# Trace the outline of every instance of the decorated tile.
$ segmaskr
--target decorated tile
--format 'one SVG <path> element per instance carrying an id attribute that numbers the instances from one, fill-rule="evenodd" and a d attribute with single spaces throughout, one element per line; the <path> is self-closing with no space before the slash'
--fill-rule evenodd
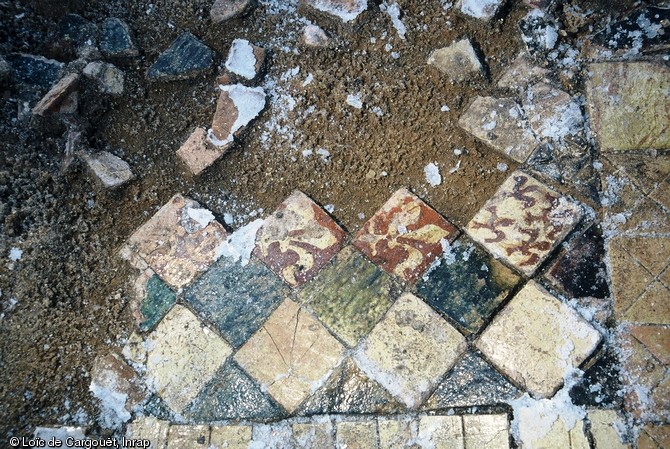
<path id="1" fill-rule="evenodd" d="M 540 182 L 520 171 L 515 171 L 500 187 L 494 196 L 488 200 L 467 226 L 468 234 L 487 249 L 496 257 L 501 259 L 518 269 L 530 277 L 553 250 L 577 224 L 581 216 L 581 209 L 579 205 L 570 201 Z"/>
<path id="2" fill-rule="evenodd" d="M 442 252 L 442 240 L 451 241 L 456 238 L 458 232 L 456 228 L 425 203 L 406 189 L 399 189 L 360 230 L 353 243 L 359 249 L 371 260 L 388 273 L 393 274 L 408 282 L 413 282 L 426 271 L 433 261 L 439 257 Z"/>
<path id="3" fill-rule="evenodd" d="M 200 390 L 214 375 L 232 351 L 228 344 L 214 332 L 201 323 L 193 313 L 181 305 L 175 305 L 172 309 L 147 338 L 144 346 L 148 349 L 147 353 L 146 372 L 147 384 L 160 395 L 173 411 L 181 413 L 190 402 L 196 397 Z"/>
<path id="4" fill-rule="evenodd" d="M 368 260 L 353 247 L 347 247 L 336 256 L 331 263 L 324 267 L 314 280 L 307 284 L 299 293 L 300 301 L 308 305 L 316 314 L 320 320 L 350 347 L 355 346 L 362 337 L 368 334 L 391 305 L 396 293 L 390 277 Z"/>
<path id="5" fill-rule="evenodd" d="M 268 320 L 247 342 L 235 355 L 235 359 L 243 369 L 261 384 L 261 388 L 269 394 L 291 414 L 312 392 L 327 380 L 341 360 L 344 348 L 319 322 L 292 300 L 287 299 L 275 311 Z"/>
<path id="6" fill-rule="evenodd" d="M 420 280 L 416 287 L 417 295 L 426 300 L 432 307 L 448 316 L 457 323 L 468 333 L 478 332 L 490 318 L 521 278 L 514 271 L 495 259 L 466 236 L 464 234 L 451 245 L 437 266 Z"/>
<path id="7" fill-rule="evenodd" d="M 464 440 L 462 420 L 461 416 L 455 415 L 453 416 L 421 416 L 419 419 L 419 433 L 418 442 L 424 447 L 430 447 L 436 449 L 464 449 Z"/>
<path id="8" fill-rule="evenodd" d="M 140 324 L 140 330 L 145 331 L 153 329 L 156 325 L 176 302 L 176 295 L 157 275 L 153 275 L 148 280 L 145 288 L 146 294 L 140 305 L 140 311 L 142 316 L 142 320 Z"/>
<path id="9" fill-rule="evenodd" d="M 375 421 L 371 420 L 369 421 L 344 421 L 336 423 L 336 447 L 339 449 L 378 449 L 377 440 L 377 427 Z"/>
<path id="10" fill-rule="evenodd" d="M 253 258 L 246 266 L 228 257 L 222 257 L 186 291 L 184 297 L 191 304 L 198 314 L 214 324 L 227 341 L 235 347 L 239 347 L 258 329 L 289 292 L 279 279 L 263 264 Z"/>
<path id="11" fill-rule="evenodd" d="M 465 448 L 507 449 L 510 449 L 510 443 L 509 422 L 506 414 L 479 414 L 475 415 L 463 415 L 463 423 Z"/>
<path id="12" fill-rule="evenodd" d="M 198 203 L 177 194 L 147 222 L 138 229 L 128 240 L 127 245 L 131 252 L 135 252 L 166 282 L 172 287 L 177 289 L 186 286 L 209 267 L 217 259 L 217 247 L 226 239 L 226 232 L 209 211 L 200 207 Z"/>
<path id="13" fill-rule="evenodd" d="M 195 426 L 189 425 L 171 425 L 169 429 L 167 449 L 208 449 L 209 445 L 209 427 L 205 425 L 199 425 Z"/>
<path id="14" fill-rule="evenodd" d="M 312 422 L 304 423 L 293 423 L 292 426 L 293 435 L 297 449 L 311 449 L 315 448 L 324 449 L 335 449 L 335 433 L 332 422 L 326 418 L 316 418 Z"/>
<path id="15" fill-rule="evenodd" d="M 301 191 L 294 191 L 265 222 L 258 234 L 256 246 L 254 253 L 291 287 L 298 287 L 314 277 L 320 268 L 332 258 L 340 249 L 345 233 L 329 215 Z"/>
<path id="16" fill-rule="evenodd" d="M 593 353 L 601 339 L 600 333 L 595 329 L 574 310 L 554 297 L 534 281 L 530 281 L 495 318 L 475 344 L 500 371 L 534 396 L 543 398 L 552 397 L 562 384 L 565 377 L 572 369 L 577 367 Z"/>
<path id="17" fill-rule="evenodd" d="M 189 419 L 195 422 L 203 422 L 246 419 L 255 420 L 266 420 L 279 418 L 284 415 L 283 409 L 279 406 L 253 381 L 232 361 L 228 361 L 217 371 L 213 377 L 201 390 L 196 398 L 186 409 L 183 414 Z"/>
<path id="18" fill-rule="evenodd" d="M 248 449 L 250 443 L 252 438 L 252 427 L 247 425 L 228 425 L 224 426 L 211 426 L 210 437 L 210 445 L 208 449 Z"/>
<path id="19" fill-rule="evenodd" d="M 397 300 L 384 317 L 357 349 L 355 355 L 356 362 L 363 372 L 386 388 L 392 394 L 410 408 L 418 408 L 442 376 L 453 366 L 458 358 L 467 349 L 464 337 L 420 299 L 410 294 L 405 294 Z"/>

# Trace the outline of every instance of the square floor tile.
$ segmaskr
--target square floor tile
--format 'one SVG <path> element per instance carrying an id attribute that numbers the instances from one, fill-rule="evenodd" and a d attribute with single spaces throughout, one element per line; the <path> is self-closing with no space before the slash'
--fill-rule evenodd
<path id="1" fill-rule="evenodd" d="M 476 344 L 485 356 L 502 372 L 519 385 L 535 396 L 544 398 L 553 396 L 570 370 L 579 366 L 595 350 L 601 339 L 599 332 L 595 329 L 574 310 L 554 297 L 534 281 L 530 281 L 494 319 L 490 326 L 486 328 Z"/>
<path id="2" fill-rule="evenodd" d="M 480 414 L 476 415 L 463 415 L 463 425 L 465 441 L 465 447 L 475 449 L 509 449 L 510 438 L 508 417 L 504 414 Z"/>
<path id="3" fill-rule="evenodd" d="M 235 355 L 235 360 L 270 393 L 272 397 L 290 413 L 317 388 L 324 383 L 342 359 L 344 348 L 317 320 L 291 300 L 287 299 L 275 311 L 266 322 Z"/>
<path id="4" fill-rule="evenodd" d="M 320 268 L 332 258 L 340 249 L 345 233 L 330 216 L 305 194 L 299 191 L 292 193 L 265 222 L 264 226 L 259 231 L 254 253 L 290 286 L 297 287 L 314 277 Z"/>
<path id="5" fill-rule="evenodd" d="M 418 421 L 415 419 L 403 417 L 399 419 L 395 417 L 378 419 L 379 445 L 380 449 L 401 449 L 412 448 L 418 437 Z"/>
<path id="6" fill-rule="evenodd" d="M 211 378 L 231 353 L 231 348 L 222 338 L 201 323 L 196 316 L 186 308 L 180 305 L 175 305 L 146 340 L 147 356 L 146 368 L 147 374 L 147 383 L 175 412 L 180 413 L 196 396 L 200 390 Z"/>
<path id="7" fill-rule="evenodd" d="M 442 240 L 452 241 L 458 235 L 458 230 L 429 206 L 406 189 L 399 189 L 359 231 L 353 243 L 358 248 L 371 260 L 387 272 L 395 275 L 409 282 L 414 282 L 442 253 Z"/>
<path id="8" fill-rule="evenodd" d="M 185 292 L 184 297 L 201 316 L 212 322 L 233 347 L 239 347 L 256 331 L 290 291 L 265 265 L 254 259 L 244 266 L 228 257 L 222 257 Z"/>
<path id="9" fill-rule="evenodd" d="M 495 256 L 505 261 L 530 277 L 551 252 L 577 224 L 581 216 L 581 207 L 523 172 L 515 171 L 500 187 L 494 196 L 490 198 L 468 225 L 467 231 L 470 236 L 485 247 Z"/>
<path id="10" fill-rule="evenodd" d="M 378 449 L 377 440 L 377 430 L 376 421 L 372 420 L 368 421 L 350 422 L 345 421 L 336 423 L 336 449 Z"/>
<path id="11" fill-rule="evenodd" d="M 250 443 L 252 438 L 252 427 L 245 425 L 229 425 L 225 426 L 212 426 L 210 436 L 210 445 L 208 449 L 248 449 Z"/>
<path id="12" fill-rule="evenodd" d="M 171 286 L 178 289 L 187 285 L 208 268 L 217 258 L 217 248 L 226 238 L 226 231 L 206 209 L 200 208 L 199 204 L 180 195 L 176 195 L 130 237 L 126 245 L 136 253 L 166 282 Z"/>
<path id="13" fill-rule="evenodd" d="M 486 323 L 520 280 L 520 278 L 514 271 L 498 261 L 465 236 L 460 236 L 451 247 L 449 256 L 442 259 L 439 265 L 423 277 L 417 284 L 417 294 L 428 302 L 434 308 L 450 317 L 468 333 L 475 333 Z"/>
<path id="14" fill-rule="evenodd" d="M 335 434 L 333 426 L 329 420 L 316 418 L 313 422 L 305 423 L 296 423 L 292 424 L 293 435 L 297 449 L 335 449 Z"/>
<path id="15" fill-rule="evenodd" d="M 190 426 L 192 425 L 173 425 L 169 428 L 167 449 L 208 449 L 209 445 L 209 427 L 204 425 Z"/>
<path id="16" fill-rule="evenodd" d="M 139 417 L 127 425 L 125 438 L 138 440 L 143 439 L 149 440 L 151 445 L 149 449 L 163 449 L 167 443 L 168 433 L 170 425 L 168 421 L 162 421 L 152 417 Z"/>
<path id="17" fill-rule="evenodd" d="M 420 299 L 410 294 L 404 294 L 394 304 L 356 351 L 355 359 L 360 368 L 369 376 L 381 384 L 410 408 L 417 408 L 432 390 L 441 377 L 453 366 L 459 356 L 465 351 L 466 345 L 464 337 Z"/>
<path id="18" fill-rule="evenodd" d="M 464 437 L 461 416 L 423 416 L 419 418 L 419 436 L 418 441 L 422 447 L 430 447 L 436 449 L 464 449 Z"/>
<path id="19" fill-rule="evenodd" d="M 368 334 L 391 305 L 396 293 L 390 277 L 368 260 L 353 247 L 347 247 L 339 253 L 329 265 L 325 266 L 317 276 L 300 291 L 299 299 L 315 312 L 319 319 L 350 347 L 355 346 L 362 337 Z"/>

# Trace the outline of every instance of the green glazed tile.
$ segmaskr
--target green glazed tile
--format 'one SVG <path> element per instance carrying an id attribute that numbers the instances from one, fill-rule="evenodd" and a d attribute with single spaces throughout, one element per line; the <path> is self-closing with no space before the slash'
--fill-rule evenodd
<path id="1" fill-rule="evenodd" d="M 160 279 L 157 275 L 153 275 L 147 282 L 146 289 L 146 296 L 141 304 L 141 312 L 144 319 L 140 325 L 140 329 L 144 331 L 151 330 L 165 315 L 176 301 L 176 294 L 171 290 L 167 284 Z"/>

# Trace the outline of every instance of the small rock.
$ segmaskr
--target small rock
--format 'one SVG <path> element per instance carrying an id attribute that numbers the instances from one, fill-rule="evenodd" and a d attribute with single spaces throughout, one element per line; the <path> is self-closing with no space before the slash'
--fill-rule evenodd
<path id="1" fill-rule="evenodd" d="M 447 47 L 435 50 L 431 54 L 428 59 L 428 64 L 434 66 L 450 78 L 452 83 L 461 82 L 467 79 L 469 75 L 479 73 L 482 69 L 482 65 L 471 44 L 469 39 L 463 39 Z"/>
<path id="2" fill-rule="evenodd" d="M 194 36 L 187 32 L 181 35 L 173 42 L 169 48 L 162 53 L 154 64 L 149 69 L 147 75 L 150 80 L 174 80 L 191 78 L 209 69 L 212 65 L 212 51 Z"/>
<path id="3" fill-rule="evenodd" d="M 96 25 L 77 14 L 66 14 L 59 22 L 55 37 L 54 48 L 58 51 L 62 53 L 64 58 L 72 58 L 81 54 L 81 52 L 88 48 L 95 47 L 97 29 Z"/>
<path id="4" fill-rule="evenodd" d="M 534 9 L 525 16 L 519 23 L 519 28 L 522 34 L 522 39 L 526 46 L 531 56 L 543 55 L 555 48 L 558 40 L 558 26 L 552 18 L 539 9 Z"/>
<path id="5" fill-rule="evenodd" d="M 64 106 L 65 112 L 70 112 L 72 108 L 72 100 L 70 97 L 76 89 L 79 81 L 79 75 L 74 73 L 61 79 L 37 104 L 32 111 L 33 115 L 45 116 L 57 112 L 61 112 Z M 75 111 L 77 102 L 75 98 L 74 104 Z"/>
<path id="6" fill-rule="evenodd" d="M 94 155 L 85 155 L 84 158 L 93 174 L 100 180 L 105 187 L 112 188 L 120 186 L 134 178 L 134 176 L 128 164 L 118 157 L 106 151 L 102 151 Z"/>
<path id="7" fill-rule="evenodd" d="M 472 17 L 488 21 L 496 15 L 502 3 L 502 0 L 460 0 L 460 8 L 461 12 Z"/>
<path id="8" fill-rule="evenodd" d="M 117 96 L 123 94 L 124 90 L 124 82 L 125 76 L 123 72 L 112 64 L 97 61 L 89 63 L 83 70 L 83 74 L 89 78 L 95 80 L 101 92 Z"/>
<path id="9" fill-rule="evenodd" d="M 235 137 L 239 136 L 250 122 L 257 117 L 264 108 L 266 103 L 265 91 L 261 87 L 251 88 L 238 84 L 234 85 L 224 86 L 219 87 L 222 91 L 217 104 L 217 109 L 213 119 L 212 127 L 208 133 L 208 139 L 216 146 L 225 149 L 229 148 L 232 144 Z"/>
<path id="10" fill-rule="evenodd" d="M 327 25 L 332 28 L 344 31 L 351 31 L 352 27 L 363 13 L 367 10 L 368 6 L 367 0 L 300 0 L 300 6 L 306 15 L 325 26 Z"/>
<path id="11" fill-rule="evenodd" d="M 534 65 L 526 53 L 521 53 L 514 61 L 497 83 L 498 87 L 513 89 L 520 93 L 526 89 L 529 84 L 538 81 L 544 81 L 549 74 L 549 70 Z"/>
<path id="12" fill-rule="evenodd" d="M 123 21 L 117 18 L 108 18 L 101 24 L 100 35 L 100 51 L 107 57 L 130 57 L 137 56 L 139 53 L 132 40 L 128 25 Z"/>
<path id="13" fill-rule="evenodd" d="M 28 85 L 41 89 L 48 90 L 61 78 L 64 67 L 63 63 L 40 56 L 20 53 L 18 54 L 10 54 L 5 58 L 13 70 L 14 77 L 19 81 Z"/>
<path id="14" fill-rule="evenodd" d="M 177 152 L 177 156 L 185 163 L 193 175 L 197 175 L 215 162 L 225 151 L 220 148 L 211 146 L 207 140 L 207 131 L 203 128 L 197 128 L 190 136 Z"/>
<path id="15" fill-rule="evenodd" d="M 266 52 L 264 48 L 251 44 L 248 40 L 242 39 L 235 39 L 232 44 L 224 67 L 235 77 L 248 80 L 253 80 L 259 75 L 263 67 Z"/>
<path id="16" fill-rule="evenodd" d="M 248 13 L 257 6 L 256 0 L 216 0 L 213 4 L 210 11 L 210 16 L 213 22 L 217 23 L 240 17 Z"/>
<path id="17" fill-rule="evenodd" d="M 556 140 L 562 140 L 568 136 L 574 136 L 582 131 L 584 123 L 579 105 L 572 99 L 568 93 L 545 83 L 539 83 L 531 86 L 523 103 L 524 110 L 527 114 L 531 129 L 539 136 Z"/>
<path id="18" fill-rule="evenodd" d="M 301 38 L 300 42 L 305 46 L 310 47 L 329 47 L 331 44 L 331 40 L 327 33 L 320 27 L 316 25 L 307 25 L 304 29 Z"/>
<path id="19" fill-rule="evenodd" d="M 5 59 L 1 56 L 0 57 L 0 83 L 4 82 L 5 81 L 10 78 L 11 74 L 11 67 Z"/>

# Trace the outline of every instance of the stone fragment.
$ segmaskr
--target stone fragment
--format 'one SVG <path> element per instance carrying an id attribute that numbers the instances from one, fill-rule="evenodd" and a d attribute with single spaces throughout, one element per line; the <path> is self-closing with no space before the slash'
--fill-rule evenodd
<path id="1" fill-rule="evenodd" d="M 355 352 L 356 363 L 370 377 L 382 385 L 410 408 L 418 408 L 442 376 L 453 366 L 460 355 L 465 351 L 466 345 L 464 337 L 422 301 L 408 293 L 400 297 Z"/>
<path id="2" fill-rule="evenodd" d="M 378 449 L 377 440 L 376 421 L 361 421 L 353 422 L 343 421 L 336 424 L 336 441 L 338 449 Z"/>
<path id="3" fill-rule="evenodd" d="M 497 316 L 476 342 L 477 348 L 503 373 L 534 396 L 543 398 L 551 397 L 562 384 L 565 377 L 572 369 L 577 367 L 592 354 L 601 339 L 601 335 L 573 309 L 559 301 L 534 281 L 530 281 Z"/>
<path id="4" fill-rule="evenodd" d="M 514 90 L 521 94 L 531 83 L 541 81 L 546 81 L 546 78 L 549 74 L 549 70 L 544 68 L 539 67 L 534 64 L 526 53 L 521 53 L 512 63 L 508 69 L 506 70 L 497 83 L 498 87 L 506 88 Z"/>
<path id="5" fill-rule="evenodd" d="M 322 28 L 317 25 L 310 24 L 304 27 L 300 42 L 305 46 L 314 48 L 325 47 L 329 47 L 331 44 L 331 39 L 328 35 Z"/>
<path id="6" fill-rule="evenodd" d="M 149 449 L 164 449 L 167 442 L 169 427 L 169 422 L 165 421 L 162 421 L 152 417 L 137 417 L 133 422 L 128 424 L 125 435 L 127 439 L 142 440 L 149 440 L 150 444 Z"/>
<path id="7" fill-rule="evenodd" d="M 298 287 L 314 277 L 317 273 L 340 249 L 345 233 L 329 215 L 305 194 L 296 190 L 283 202 L 271 216 L 266 219 L 264 225 L 258 232 L 254 254 L 267 265 L 291 287 Z"/>
<path id="8" fill-rule="evenodd" d="M 251 44 L 247 39 L 235 39 L 232 43 L 225 63 L 225 67 L 230 73 L 239 78 L 249 81 L 256 79 L 261 72 L 264 64 L 266 51 L 261 47 Z"/>
<path id="9" fill-rule="evenodd" d="M 398 449 L 417 448 L 415 444 L 418 438 L 418 420 L 409 418 L 380 418 L 378 420 L 379 444 L 379 449 Z"/>
<path id="10" fill-rule="evenodd" d="M 435 449 L 464 449 L 464 439 L 461 416 L 428 416 L 421 416 L 419 419 L 419 430 L 417 442 L 423 447 L 429 447 Z"/>
<path id="11" fill-rule="evenodd" d="M 226 426 L 212 426 L 211 429 L 209 449 L 246 449 L 248 448 L 252 438 L 252 427 L 245 425 L 228 425 Z"/>
<path id="12" fill-rule="evenodd" d="M 463 129 L 498 151 L 521 163 L 525 161 L 539 143 L 532 132 L 519 104 L 513 98 L 504 98 L 482 97 L 478 96 L 460 118 L 458 124 Z"/>
<path id="13" fill-rule="evenodd" d="M 103 55 L 110 58 L 123 57 L 133 57 L 138 55 L 139 53 L 132 39 L 129 27 L 123 20 L 116 18 L 106 18 L 102 24 L 100 30 L 99 48 Z"/>
<path id="14" fill-rule="evenodd" d="M 495 17 L 503 1 L 501 0 L 459 0 L 459 7 L 462 13 L 475 18 L 488 21 Z"/>
<path id="15" fill-rule="evenodd" d="M 670 149 L 670 116 L 666 113 L 670 107 L 670 68 L 660 62 L 619 62 L 597 63 L 590 65 L 586 88 L 591 127 L 595 135 L 601 151 L 657 149 Z"/>
<path id="16" fill-rule="evenodd" d="M 470 39 L 463 39 L 450 45 L 450 46 L 435 50 L 430 54 L 427 63 L 435 67 L 448 77 L 452 83 L 463 82 L 473 75 L 482 72 L 482 65 L 469 40 Z"/>
<path id="17" fill-rule="evenodd" d="M 593 437 L 595 449 L 629 449 L 630 445 L 624 443 L 619 432 L 625 428 L 625 424 L 618 416 L 616 410 L 590 409 L 588 412 L 588 417 L 591 423 L 590 430 Z"/>
<path id="18" fill-rule="evenodd" d="M 532 9 L 519 23 L 519 27 L 522 39 L 530 55 L 538 57 L 545 55 L 556 47 L 559 38 L 558 25 L 550 15 L 539 9 Z"/>
<path id="19" fill-rule="evenodd" d="M 465 447 L 475 449 L 510 449 L 509 421 L 506 414 L 479 414 L 477 415 L 465 415 L 462 417 L 463 421 L 464 437 Z"/>
<path id="20" fill-rule="evenodd" d="M 569 94 L 546 83 L 537 83 L 529 88 L 523 103 L 523 108 L 528 117 L 531 129 L 540 137 L 549 138 L 559 141 L 569 137 L 578 135 L 583 129 L 584 123 L 579 104 L 571 98 Z"/>
<path id="21" fill-rule="evenodd" d="M 313 422 L 305 423 L 296 423 L 292 424 L 292 430 L 297 449 L 311 449 L 315 448 L 324 449 L 335 449 L 334 434 L 333 424 L 327 420 L 320 421 L 315 419 Z"/>
<path id="22" fill-rule="evenodd" d="M 104 151 L 91 155 L 84 155 L 84 159 L 92 173 L 97 177 L 104 187 L 113 188 L 121 186 L 134 178 L 133 174 L 128 163 L 111 153 Z"/>
<path id="23" fill-rule="evenodd" d="M 60 62 L 40 56 L 21 53 L 14 53 L 4 57 L 11 67 L 15 79 L 23 83 L 45 91 L 51 88 L 61 77 L 64 68 L 64 64 Z"/>
<path id="24" fill-rule="evenodd" d="M 178 37 L 171 45 L 168 49 L 163 52 L 149 69 L 147 73 L 148 80 L 174 80 L 192 78 L 208 70 L 212 65 L 212 51 L 192 34 L 185 32 Z"/>
<path id="25" fill-rule="evenodd" d="M 556 246 L 561 242 L 580 220 L 582 213 L 581 207 L 523 172 L 515 171 L 500 187 L 494 196 L 486 202 L 482 208 L 469 223 L 466 230 L 473 239 L 481 244 L 495 256 L 508 263 L 529 276 L 533 274 Z"/>
<path id="26" fill-rule="evenodd" d="M 240 17 L 248 13 L 257 6 L 257 0 L 215 0 L 210 10 L 210 17 L 213 22 L 216 23 L 224 22 L 232 19 Z"/>
<path id="27" fill-rule="evenodd" d="M 83 74 L 96 82 L 100 91 L 104 93 L 116 96 L 122 95 L 124 91 L 124 83 L 125 77 L 124 72 L 111 64 L 97 61 L 88 64 L 83 70 Z"/>
<path id="28" fill-rule="evenodd" d="M 209 439 L 210 441 L 209 427 L 205 425 L 199 425 L 195 426 L 189 425 L 171 425 L 169 428 L 167 449 L 209 449 Z"/>
<path id="29" fill-rule="evenodd" d="M 341 360 L 344 348 L 336 339 L 332 337 L 322 325 L 288 298 L 279 307 L 257 333 L 253 335 L 235 356 L 235 360 L 272 395 L 275 400 L 291 413 L 311 394 L 313 390 L 324 383 Z"/>
<path id="30" fill-rule="evenodd" d="M 73 73 L 63 78 L 54 86 L 48 92 L 35 106 L 32 111 L 34 115 L 44 116 L 62 111 L 64 109 L 68 110 L 67 105 L 72 94 L 74 94 L 78 86 L 79 80 L 79 74 Z"/>
<path id="31" fill-rule="evenodd" d="M 350 23 L 355 21 L 368 7 L 367 0 L 301 0 L 301 6 L 305 7 L 310 10 L 320 13 L 345 23 Z"/>
<path id="32" fill-rule="evenodd" d="M 264 90 L 260 87 L 252 88 L 237 84 L 232 85 L 220 86 L 221 93 L 217 103 L 217 107 L 211 127 L 208 132 L 208 138 L 210 142 L 224 151 L 232 145 L 235 137 L 239 137 L 249 124 L 262 112 L 266 104 L 266 98 Z"/>
<path id="33" fill-rule="evenodd" d="M 207 131 L 203 128 L 197 127 L 186 141 L 179 149 L 176 153 L 179 158 L 184 162 L 193 175 L 198 175 L 222 156 L 225 153 L 219 148 L 209 144 L 207 137 Z"/>

